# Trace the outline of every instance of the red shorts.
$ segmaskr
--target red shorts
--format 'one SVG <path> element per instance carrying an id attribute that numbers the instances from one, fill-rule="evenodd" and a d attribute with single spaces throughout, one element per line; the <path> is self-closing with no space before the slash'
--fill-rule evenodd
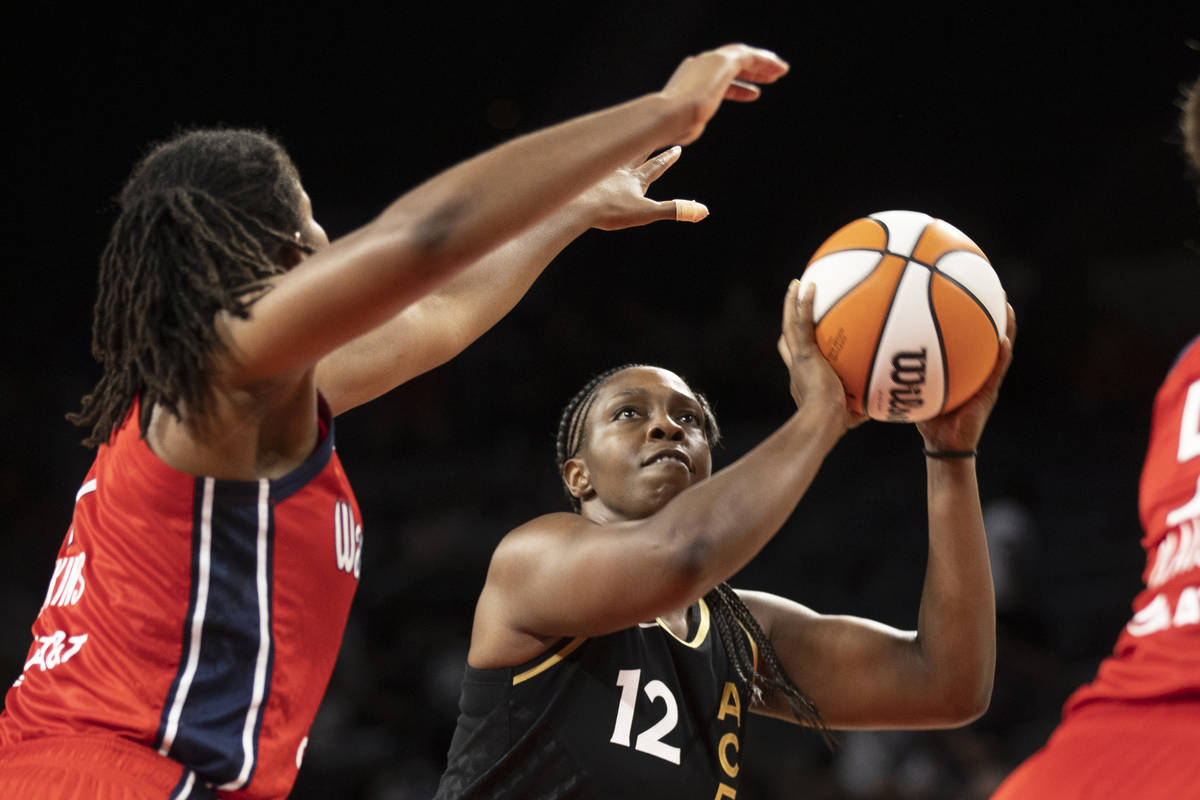
<path id="1" fill-rule="evenodd" d="M 1173 800 L 1196 797 L 1200 788 L 1200 703 L 1195 701 L 1158 703 L 1090 703 L 1071 713 L 1055 731 L 1045 746 L 1016 769 L 992 796 L 992 800 L 1098 800 L 1102 799 Z"/>
<path id="2" fill-rule="evenodd" d="M 0 798 L 19 798 L 31 800 L 62 800 L 84 798 L 99 800 L 167 800 L 171 798 L 199 800 L 216 796 L 179 763 L 145 746 L 114 737 L 76 736 L 62 736 L 33 739 L 0 748 Z"/>

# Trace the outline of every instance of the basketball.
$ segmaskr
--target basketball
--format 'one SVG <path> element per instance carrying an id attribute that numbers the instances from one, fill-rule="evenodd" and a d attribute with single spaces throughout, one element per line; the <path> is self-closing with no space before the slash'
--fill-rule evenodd
<path id="1" fill-rule="evenodd" d="M 801 296 L 811 282 L 816 285 L 813 311 L 817 344 L 842 380 L 851 409 L 877 420 L 895 422 L 920 422 L 957 408 L 977 392 L 994 368 L 1006 327 L 1006 298 L 1001 282 L 982 250 L 970 238 L 949 223 L 918 212 L 895 210 L 872 214 L 849 223 L 826 240 L 811 258 L 801 278 Z"/>

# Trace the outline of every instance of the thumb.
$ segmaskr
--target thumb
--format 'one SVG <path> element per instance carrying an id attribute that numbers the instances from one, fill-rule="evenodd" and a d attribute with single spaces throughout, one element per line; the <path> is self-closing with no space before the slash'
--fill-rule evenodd
<path id="1" fill-rule="evenodd" d="M 702 203 L 695 201 L 678 199 L 671 202 L 673 209 L 673 215 L 676 221 L 687 222 L 697 222 L 706 218 L 709 214 L 708 208 Z"/>

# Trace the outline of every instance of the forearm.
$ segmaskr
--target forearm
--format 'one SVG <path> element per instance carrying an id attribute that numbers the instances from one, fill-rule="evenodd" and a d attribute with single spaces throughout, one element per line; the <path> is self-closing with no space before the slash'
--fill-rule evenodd
<path id="1" fill-rule="evenodd" d="M 432 293 L 440 302 L 453 309 L 458 322 L 446 358 L 452 357 L 488 330 L 513 309 L 548 265 L 572 242 L 588 229 L 587 215 L 575 203 L 569 203 L 558 211 L 476 261 Z"/>
<path id="2" fill-rule="evenodd" d="M 372 222 L 301 263 L 255 304 L 252 321 L 230 319 L 225 334 L 236 356 L 230 360 L 226 379 L 232 385 L 249 384 L 299 369 L 389 319 L 597 182 L 619 165 L 673 139 L 687 117 L 687 104 L 654 94 L 511 141 L 444 172 L 404 195 Z"/>
<path id="3" fill-rule="evenodd" d="M 731 576 L 749 562 L 781 528 L 811 484 L 823 462 L 845 430 L 838 408 L 798 410 L 788 422 L 739 460 L 681 494 L 646 523 L 660 526 L 661 535 L 683 539 L 684 574 L 690 576 L 691 590 L 706 589 Z"/>
<path id="4" fill-rule="evenodd" d="M 655 93 L 512 140 L 441 173 L 399 199 L 380 216 L 381 225 L 396 220 L 406 226 L 414 219 L 425 220 L 425 234 L 420 238 L 430 257 L 457 263 L 470 262 L 553 211 L 600 180 L 612 170 L 642 154 L 672 143 L 682 134 L 693 112 L 687 105 Z"/>
<path id="5" fill-rule="evenodd" d="M 481 258 L 422 299 L 400 311 L 392 319 L 345 344 L 322 359 L 317 366 L 316 385 L 324 393 L 335 415 L 377 398 L 401 384 L 450 360 L 481 336 L 512 309 L 544 269 L 569 243 L 588 228 L 587 215 L 573 202 Z"/>
<path id="6" fill-rule="evenodd" d="M 919 650 L 923 673 L 922 688 L 928 692 L 926 700 L 934 712 L 943 703 L 952 716 L 981 713 L 990 698 L 995 662 L 995 610 L 992 579 L 973 458 L 940 459 L 927 457 L 928 485 L 929 549 L 915 645 Z"/>

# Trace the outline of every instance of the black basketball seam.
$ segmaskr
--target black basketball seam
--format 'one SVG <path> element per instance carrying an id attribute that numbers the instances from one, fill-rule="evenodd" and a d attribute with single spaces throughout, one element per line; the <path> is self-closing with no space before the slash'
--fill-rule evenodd
<path id="1" fill-rule="evenodd" d="M 936 335 L 942 362 L 943 390 L 943 396 L 939 407 L 938 415 L 944 410 L 948 393 L 948 362 L 946 356 L 945 345 L 940 323 L 937 318 L 932 299 L 932 273 L 936 271 L 934 266 L 926 264 L 910 256 L 906 260 L 910 263 L 914 263 L 926 268 L 929 272 L 927 282 L 927 293 L 928 313 Z M 937 221 L 936 219 L 931 219 L 922 229 L 919 235 L 912 245 L 911 252 L 915 253 L 923 240 Z"/>
<path id="2" fill-rule="evenodd" d="M 883 318 L 879 334 L 875 339 L 874 347 L 864 384 L 863 395 L 863 413 L 869 415 L 869 404 L 871 387 L 874 371 L 880 351 L 880 346 L 886 329 L 895 305 L 897 290 L 903 280 L 908 265 L 905 264 L 890 294 L 888 306 Z"/>
<path id="3" fill-rule="evenodd" d="M 995 335 L 999 338 L 998 328 L 991 314 L 977 295 L 966 286 L 947 273 L 934 266 L 929 268 L 957 287 L 978 306 L 991 326 Z M 964 252 L 978 256 L 978 253 L 968 250 L 953 250 L 943 254 L 938 260 L 938 263 L 947 256 L 955 253 Z M 991 266 L 985 257 L 984 262 Z"/>
<path id="4" fill-rule="evenodd" d="M 831 311 L 845 298 L 872 275 L 882 262 L 881 257 L 861 279 L 849 287 L 829 303 L 825 313 L 819 318 L 814 318 L 814 326 L 822 321 L 825 315 Z M 885 251 L 869 248 L 851 248 L 843 250 L 838 250 L 827 254 L 807 265 L 810 267 L 828 257 L 842 253 L 855 252 L 863 252 L 876 253 L 882 256 L 889 254 Z"/>
<path id="5" fill-rule="evenodd" d="M 945 411 L 948 400 L 949 376 L 949 365 L 942 328 L 934 306 L 933 296 L 933 276 L 936 270 L 931 269 L 927 280 L 927 297 L 929 316 L 935 331 L 941 356 L 942 388 L 942 399 L 936 416 L 941 415 Z"/>

